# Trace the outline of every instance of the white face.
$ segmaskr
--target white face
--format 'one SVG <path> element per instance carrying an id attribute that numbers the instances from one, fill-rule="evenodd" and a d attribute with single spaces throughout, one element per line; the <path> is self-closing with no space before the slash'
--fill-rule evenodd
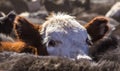
<path id="1" fill-rule="evenodd" d="M 66 15 L 55 15 L 52 17 L 47 21 L 43 24 L 42 31 L 41 33 L 43 37 L 43 43 L 45 43 L 47 48 L 47 50 L 49 54 L 49 55 L 58 56 L 67 57 L 73 59 L 81 59 L 79 58 L 91 59 L 88 55 L 88 43 L 87 45 L 86 41 L 88 37 L 88 35 L 86 29 L 77 22 L 73 17 Z"/>

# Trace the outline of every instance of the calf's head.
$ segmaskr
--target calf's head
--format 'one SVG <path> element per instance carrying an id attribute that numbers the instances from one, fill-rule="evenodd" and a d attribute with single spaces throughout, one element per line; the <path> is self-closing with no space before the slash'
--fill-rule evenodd
<path id="1" fill-rule="evenodd" d="M 74 17 L 64 14 L 59 13 L 57 14 L 53 14 L 49 17 L 48 17 L 46 22 L 42 25 L 42 30 L 41 28 L 40 33 L 43 39 L 43 42 L 46 46 L 47 50 L 49 54 L 49 55 L 58 56 L 66 57 L 74 59 L 84 58 L 87 59 L 91 59 L 88 55 L 88 45 L 86 41 L 87 39 L 88 41 L 88 36 L 87 31 L 84 27 L 77 22 Z"/>

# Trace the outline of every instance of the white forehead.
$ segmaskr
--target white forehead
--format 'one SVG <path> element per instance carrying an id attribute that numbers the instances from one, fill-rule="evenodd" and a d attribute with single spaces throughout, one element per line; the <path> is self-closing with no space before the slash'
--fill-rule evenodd
<path id="1" fill-rule="evenodd" d="M 85 41 L 87 37 L 87 33 L 86 29 L 75 20 L 75 17 L 70 16 L 65 14 L 57 13 L 59 14 L 55 14 L 47 18 L 49 19 L 42 25 L 42 32 L 41 32 L 43 35 L 43 32 L 45 36 L 50 36 L 52 38 L 56 39 L 61 39 L 65 37 L 66 38 L 70 38 L 74 41 L 81 42 L 81 43 L 85 42 Z M 59 38 L 58 37 L 59 35 Z"/>

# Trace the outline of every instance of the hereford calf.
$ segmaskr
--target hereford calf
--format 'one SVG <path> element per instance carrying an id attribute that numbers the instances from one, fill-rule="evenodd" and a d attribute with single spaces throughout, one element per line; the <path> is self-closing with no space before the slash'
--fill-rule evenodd
<path id="1" fill-rule="evenodd" d="M 106 18 L 102 18 L 107 21 L 105 22 L 101 22 L 101 20 L 96 23 L 94 19 L 91 23 L 91 25 L 89 22 L 87 27 L 82 26 L 81 24 L 76 21 L 74 17 L 65 14 L 60 13 L 56 14 L 53 14 L 47 18 L 47 21 L 41 25 L 36 25 L 31 23 L 24 18 L 19 16 L 16 17 L 14 23 L 14 30 L 17 36 L 19 43 L 22 43 L 23 44 L 19 44 L 19 47 L 15 46 L 15 44 L 18 44 L 18 42 L 14 43 L 8 43 L 7 44 L 10 44 L 10 47 L 11 47 L 12 44 L 15 47 L 10 51 L 20 52 L 25 49 L 27 50 L 31 46 L 37 50 L 38 55 L 44 55 L 57 56 L 66 57 L 72 59 L 81 59 L 79 58 L 87 59 L 91 60 L 91 57 L 89 57 L 89 45 L 91 41 L 89 36 L 88 35 L 88 34 L 93 37 L 92 39 L 94 39 L 93 35 L 94 36 L 97 36 L 92 34 L 94 33 L 90 33 L 89 30 L 92 32 L 98 33 L 100 32 L 94 32 L 97 30 L 101 31 L 102 37 L 98 39 L 97 40 L 101 39 L 106 33 L 108 31 L 107 20 Z M 97 27 L 98 27 L 98 28 L 92 31 L 91 30 L 95 27 Z M 26 45 L 29 47 L 27 48 L 20 45 Z M 2 45 L 6 44 L 7 43 L 2 43 L 0 44 Z M 20 50 L 15 50 L 18 48 L 20 48 Z M 92 28 L 88 29 L 89 27 L 94 27 Z M 98 18 L 95 20 L 99 20 Z M 6 48 L 5 46 L 2 48 Z M 7 48 L 7 49 L 11 49 L 11 48 Z M 93 25 L 98 24 L 95 26 Z M 102 27 L 99 27 L 100 25 Z M 88 31 L 88 33 L 86 32 Z M 106 28 L 103 28 L 104 27 Z"/>
<path id="2" fill-rule="evenodd" d="M 88 55 L 89 51 L 88 44 L 86 41 L 90 39 L 88 39 L 88 34 L 86 29 L 80 24 L 76 21 L 74 17 L 64 14 L 59 13 L 57 14 L 53 14 L 47 18 L 47 21 L 42 25 L 42 29 L 41 29 L 40 33 L 43 39 L 43 42 L 46 46 L 47 50 L 49 54 L 50 55 L 59 56 L 66 57 L 74 59 L 81 59 L 79 58 L 91 59 Z"/>
<path id="3" fill-rule="evenodd" d="M 44 25 L 36 25 L 32 24 L 25 19 L 26 18 L 20 17 L 16 17 L 15 22 L 14 28 L 16 32 L 18 39 L 19 39 L 27 44 L 28 44 L 35 47 L 39 52 L 39 54 L 42 54 L 47 52 L 49 55 L 54 56 L 58 56 L 67 57 L 73 59 L 81 59 L 79 58 L 92 59 L 88 56 L 89 50 L 87 40 L 89 40 L 87 30 L 81 25 L 76 21 L 74 17 L 64 14 L 58 13 L 60 14 L 52 14 L 45 23 L 42 24 Z"/>

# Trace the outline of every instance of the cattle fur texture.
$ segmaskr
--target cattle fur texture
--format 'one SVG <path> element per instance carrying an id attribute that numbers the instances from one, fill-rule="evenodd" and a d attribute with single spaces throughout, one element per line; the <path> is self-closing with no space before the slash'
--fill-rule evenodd
<path id="1" fill-rule="evenodd" d="M 74 61 L 66 58 L 61 57 L 45 56 L 46 57 L 40 56 L 35 56 L 30 54 L 20 53 L 22 54 L 11 52 L 2 52 L 4 53 L 0 53 L 0 70 L 5 71 L 3 70 L 7 71 L 5 70 L 10 71 L 119 71 L 120 69 L 120 64 L 117 62 L 116 62 L 109 60 L 102 60 L 98 62 L 92 62 L 88 60 L 83 59 L 77 60 Z"/>
<path id="2" fill-rule="evenodd" d="M 90 48 L 90 52 L 91 56 L 94 61 L 97 61 L 105 59 L 105 60 L 118 61 L 119 59 L 118 60 L 119 57 L 118 56 L 120 55 L 119 51 L 120 51 L 119 41 L 120 42 L 117 38 L 118 37 L 112 36 L 108 36 L 110 37 L 101 40 L 96 43 Z"/>
<path id="3" fill-rule="evenodd" d="M 35 49 L 35 47 L 28 45 L 25 43 L 21 41 L 16 41 L 12 38 L 11 37 L 4 34 L 0 33 L 0 52 L 8 51 L 13 52 L 24 53 L 22 52 L 27 53 L 31 53 L 37 55 L 39 55 L 37 53 L 37 49 Z"/>

